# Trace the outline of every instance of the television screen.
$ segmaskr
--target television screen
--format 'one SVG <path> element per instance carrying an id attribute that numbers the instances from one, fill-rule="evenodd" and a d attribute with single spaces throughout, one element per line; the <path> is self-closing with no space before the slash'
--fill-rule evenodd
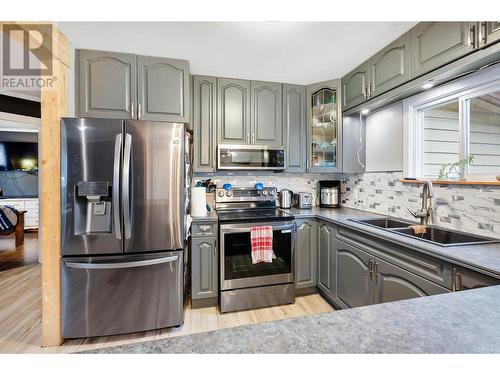
<path id="1" fill-rule="evenodd" d="M 0 142 L 0 171 L 38 171 L 38 144 L 33 142 Z"/>

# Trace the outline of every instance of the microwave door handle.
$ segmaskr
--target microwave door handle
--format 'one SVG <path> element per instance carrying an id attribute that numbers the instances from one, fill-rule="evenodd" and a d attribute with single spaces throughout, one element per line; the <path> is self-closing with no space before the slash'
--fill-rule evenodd
<path id="1" fill-rule="evenodd" d="M 128 132 L 125 136 L 124 153 L 123 169 L 122 182 L 122 195 L 124 223 L 124 231 L 125 239 L 131 238 L 131 225 L 130 202 L 130 175 L 131 149 L 132 137 Z"/>
<path id="2" fill-rule="evenodd" d="M 155 265 L 175 262 L 179 259 L 179 255 L 174 255 L 176 256 L 171 256 L 160 258 L 146 260 L 126 262 L 114 263 L 96 263 L 64 262 L 67 268 L 77 269 L 96 270 L 121 269 L 143 267 Z"/>
<path id="3" fill-rule="evenodd" d="M 121 228 L 120 213 L 120 164 L 121 156 L 122 138 L 122 134 L 117 134 L 115 138 L 114 160 L 113 173 L 112 201 L 113 203 L 113 218 L 115 231 L 115 235 L 118 240 L 122 238 Z"/>

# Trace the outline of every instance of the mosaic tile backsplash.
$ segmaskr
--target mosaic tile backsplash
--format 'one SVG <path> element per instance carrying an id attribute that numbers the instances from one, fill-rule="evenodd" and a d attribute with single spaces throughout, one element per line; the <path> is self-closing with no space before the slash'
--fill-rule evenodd
<path id="1" fill-rule="evenodd" d="M 402 178 L 402 172 L 378 172 L 352 175 L 331 175 L 282 173 L 278 174 L 198 175 L 192 178 L 194 183 L 200 180 L 210 178 L 220 187 L 225 183 L 230 183 L 234 186 L 254 186 L 258 181 L 267 186 L 276 186 L 279 190 L 287 188 L 295 192 L 311 192 L 316 197 L 317 181 L 327 179 L 341 179 L 346 181 L 343 190 L 343 206 L 355 208 L 402 218 L 416 220 L 408 213 L 407 208 L 414 210 L 420 208 L 422 185 L 403 184 L 398 181 Z M 500 187 L 434 185 L 433 214 L 432 223 L 444 227 L 491 237 L 500 238 Z"/>
<path id="2" fill-rule="evenodd" d="M 500 238 L 500 187 L 472 186 L 434 185 L 434 191 L 432 223 L 442 227 L 491 237 Z M 382 172 L 380 173 L 369 173 L 347 176 L 345 192 L 343 199 L 345 206 L 403 218 L 416 220 L 407 212 L 408 207 L 413 210 L 421 208 L 421 196 L 422 186 L 414 184 L 403 184 L 399 181 L 402 177 L 402 172 Z"/>

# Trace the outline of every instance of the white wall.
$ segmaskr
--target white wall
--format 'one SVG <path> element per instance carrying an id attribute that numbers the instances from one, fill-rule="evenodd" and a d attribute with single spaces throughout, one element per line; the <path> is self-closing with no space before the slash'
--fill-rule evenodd
<path id="1" fill-rule="evenodd" d="M 366 116 L 366 172 L 389 171 L 401 171 L 403 167 L 403 128 L 402 103 L 399 102 L 383 108 Z"/>

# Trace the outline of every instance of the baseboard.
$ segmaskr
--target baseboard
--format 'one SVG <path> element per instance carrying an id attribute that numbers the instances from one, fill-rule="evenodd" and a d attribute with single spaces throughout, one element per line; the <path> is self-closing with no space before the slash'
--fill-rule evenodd
<path id="1" fill-rule="evenodd" d="M 218 297 L 211 297 L 213 298 L 193 299 L 191 301 L 191 308 L 193 309 L 211 307 L 218 306 Z"/>
<path id="2" fill-rule="evenodd" d="M 311 286 L 313 287 L 309 287 L 297 289 L 295 291 L 295 295 L 296 297 L 314 294 L 316 294 L 320 291 L 319 290 L 316 286 Z"/>

